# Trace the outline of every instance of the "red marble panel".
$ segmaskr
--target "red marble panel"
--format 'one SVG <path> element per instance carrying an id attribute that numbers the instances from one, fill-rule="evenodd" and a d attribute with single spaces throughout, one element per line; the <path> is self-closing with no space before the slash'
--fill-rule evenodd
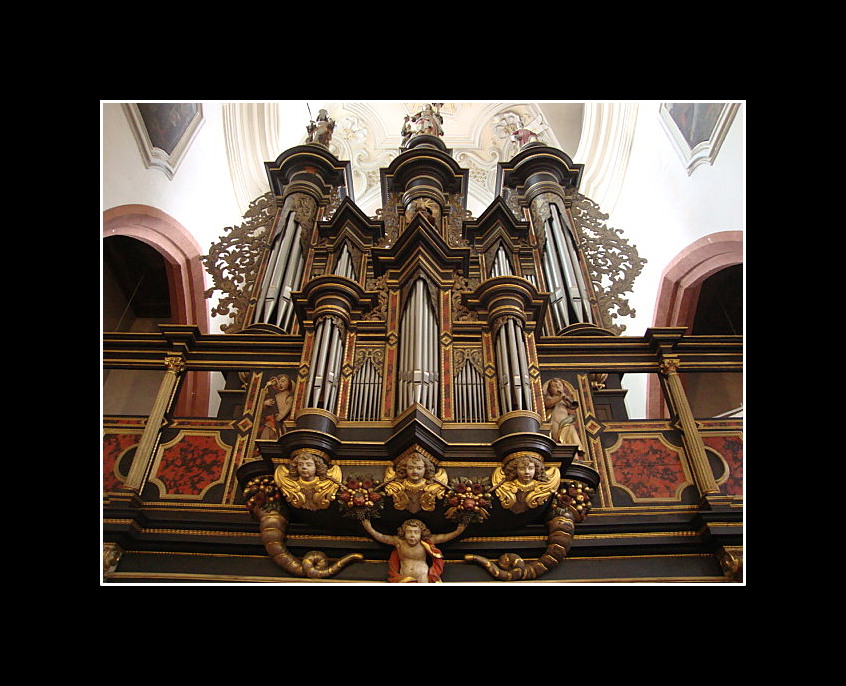
<path id="1" fill-rule="evenodd" d="M 631 491 L 637 499 L 677 499 L 680 488 L 689 481 L 685 473 L 679 452 L 669 447 L 657 438 L 647 437 L 623 437 L 621 441 L 609 456 L 615 483 Z"/>
<path id="2" fill-rule="evenodd" d="M 710 448 L 720 455 L 728 466 L 728 478 L 720 484 L 725 494 L 739 496 L 743 494 L 743 441 L 741 436 L 713 436 L 703 435 L 703 441 L 706 447 Z"/>
<path id="3" fill-rule="evenodd" d="M 200 495 L 205 488 L 220 480 L 229 450 L 218 443 L 215 435 L 203 434 L 182 434 L 177 442 L 163 447 L 156 475 L 156 479 L 164 484 L 167 494 L 192 496 Z"/>
<path id="4" fill-rule="evenodd" d="M 137 445 L 140 441 L 142 433 L 105 433 L 103 440 L 103 486 L 105 490 L 109 490 L 119 488 L 122 484 L 122 480 L 115 474 L 115 466 L 119 458 L 129 449 Z"/>

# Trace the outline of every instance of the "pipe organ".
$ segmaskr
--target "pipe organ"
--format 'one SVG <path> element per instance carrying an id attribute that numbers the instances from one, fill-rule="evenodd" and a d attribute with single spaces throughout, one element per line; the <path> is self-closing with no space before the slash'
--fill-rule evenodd
<path id="1" fill-rule="evenodd" d="M 174 504 L 162 471 L 171 447 L 192 436 L 203 459 L 222 459 L 222 465 L 204 465 L 213 482 L 192 494 L 192 503 L 216 507 L 157 526 L 192 540 L 190 531 L 224 512 L 214 532 L 189 550 L 215 553 L 213 577 L 268 580 L 405 581 L 387 540 L 408 526 L 424 527 L 435 541 L 446 541 L 442 560 L 427 562 L 430 580 L 487 582 L 589 578 L 599 568 L 566 560 L 593 505 L 622 519 L 648 498 L 626 481 L 631 451 L 643 446 L 664 460 L 668 496 L 697 515 L 690 525 L 713 564 L 715 550 L 737 552 L 736 502 L 729 477 L 714 478 L 717 450 L 730 450 L 728 423 L 712 424 L 713 441 L 699 435 L 703 427 L 692 419 L 675 369 L 727 359 L 724 369 L 740 363 L 741 354 L 706 348 L 715 342 L 680 344 L 680 331 L 652 329 L 643 339 L 624 339 L 611 332 L 594 290 L 596 282 L 571 211 L 583 170 L 563 152 L 534 141 L 498 167 L 496 196 L 479 218 L 466 213 L 469 172 L 457 163 L 441 137 L 437 103 L 420 112 L 420 129 L 409 130 L 395 159 L 380 172 L 383 206 L 377 217 L 366 216 L 353 201 L 350 162 L 337 159 L 324 144 L 333 127 L 321 110 L 322 138 L 287 150 L 265 166 L 275 211 L 261 240 L 248 298 L 231 333 L 217 337 L 164 327 L 170 370 L 124 488 L 109 491 L 111 561 L 116 547 L 132 548 L 145 520 L 147 500 Z M 171 419 L 169 404 L 186 368 L 211 369 L 216 363 L 227 373 L 227 392 L 240 397 L 222 409 L 218 424 Z M 620 370 L 666 371 L 679 422 L 628 425 L 619 382 Z M 613 555 L 614 517 L 609 517 L 603 534 L 585 545 L 583 558 Z M 123 343 L 107 340 L 109 359 L 149 353 L 150 341 Z M 184 555 L 174 565 L 194 564 L 198 558 Z M 623 535 L 627 546 L 635 546 L 630 526 Z M 642 546 L 660 545 L 649 532 Z M 128 439 L 117 436 L 111 443 L 123 447 Z M 142 561 L 129 555 L 123 568 Z"/>

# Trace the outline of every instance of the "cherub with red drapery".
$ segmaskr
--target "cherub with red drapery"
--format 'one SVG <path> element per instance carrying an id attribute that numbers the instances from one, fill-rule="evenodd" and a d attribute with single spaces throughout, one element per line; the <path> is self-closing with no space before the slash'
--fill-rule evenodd
<path id="1" fill-rule="evenodd" d="M 385 535 L 375 530 L 368 519 L 361 522 L 366 530 L 376 541 L 396 547 L 389 559 L 389 568 L 388 581 L 394 583 L 440 583 L 444 564 L 443 556 L 435 544 L 447 542 L 460 535 L 468 525 L 461 523 L 454 532 L 433 535 L 422 521 L 415 519 L 405 520 L 399 528 L 396 536 Z"/>

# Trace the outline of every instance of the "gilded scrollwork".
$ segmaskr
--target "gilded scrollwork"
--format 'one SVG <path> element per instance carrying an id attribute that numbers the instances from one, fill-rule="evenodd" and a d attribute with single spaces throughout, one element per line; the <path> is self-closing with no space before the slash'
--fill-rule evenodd
<path id="1" fill-rule="evenodd" d="M 222 324 L 220 328 L 224 333 L 238 331 L 246 325 L 245 319 L 248 309 L 250 293 L 256 278 L 261 258 L 266 247 L 266 238 L 276 213 L 276 203 L 274 195 L 269 192 L 252 201 L 244 217 L 245 221 L 241 225 L 225 228 L 226 234 L 210 247 L 209 254 L 202 256 L 201 260 L 212 279 L 214 285 L 205 292 L 205 298 L 211 298 L 216 290 L 222 293 L 217 305 L 211 309 L 211 315 L 229 316 L 234 321 Z"/>
<path id="2" fill-rule="evenodd" d="M 484 376 L 484 362 L 482 349 L 473 347 L 475 348 L 455 348 L 453 353 L 454 367 L 454 373 L 456 377 L 460 374 L 466 364 L 470 364 L 478 371 L 480 375 Z"/>
<path id="3" fill-rule="evenodd" d="M 382 371 L 384 358 L 384 349 L 380 347 L 360 347 L 356 349 L 353 362 L 353 372 L 356 372 L 368 359 L 373 364 L 377 372 L 381 375 Z"/>
<path id="4" fill-rule="evenodd" d="M 465 277 L 461 270 L 456 270 L 453 285 L 451 292 L 452 312 L 452 317 L 454 321 L 476 321 L 478 317 L 477 313 L 469 309 L 462 301 L 462 294 L 472 292 L 479 284 L 478 279 L 472 279 Z"/>

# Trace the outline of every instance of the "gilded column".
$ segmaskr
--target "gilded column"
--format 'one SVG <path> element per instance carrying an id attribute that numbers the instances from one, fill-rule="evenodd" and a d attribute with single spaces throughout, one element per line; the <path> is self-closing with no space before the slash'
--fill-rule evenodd
<path id="1" fill-rule="evenodd" d="M 185 370 L 185 362 L 182 356 L 167 356 L 164 361 L 166 372 L 162 381 L 155 401 L 151 410 L 126 480 L 124 486 L 140 493 L 146 481 L 148 470 L 153 458 L 155 449 L 164 420 L 165 414 L 169 409 L 174 398 L 179 381 Z"/>
<path id="2" fill-rule="evenodd" d="M 659 369 L 666 391 L 666 395 L 672 411 L 681 426 L 683 443 L 690 462 L 694 479 L 701 496 L 720 492 L 707 458 L 704 443 L 699 432 L 678 372 L 680 361 L 677 357 L 665 357 L 660 361 Z"/>

